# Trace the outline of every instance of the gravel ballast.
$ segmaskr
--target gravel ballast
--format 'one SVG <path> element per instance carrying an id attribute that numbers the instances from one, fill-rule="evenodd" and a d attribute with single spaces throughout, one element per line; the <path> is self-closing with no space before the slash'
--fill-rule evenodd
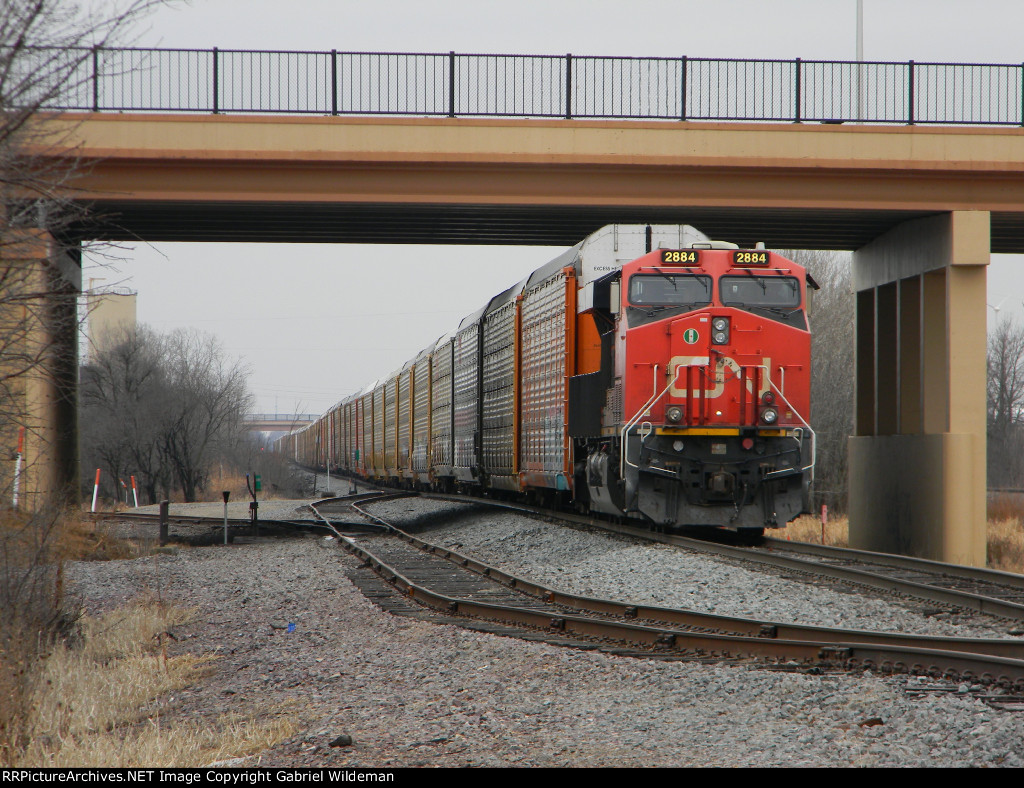
<path id="1" fill-rule="evenodd" d="M 918 697 L 907 689 L 927 690 L 934 681 L 847 674 L 803 675 L 732 665 L 650 661 L 518 640 L 387 614 L 365 598 L 346 577 L 359 563 L 322 537 L 193 548 L 127 561 L 72 564 L 69 585 L 89 612 L 107 610 L 141 596 L 155 596 L 197 609 L 194 622 L 175 631 L 179 651 L 220 654 L 209 678 L 165 700 L 160 711 L 162 725 L 186 718 L 215 720 L 225 712 L 294 714 L 302 733 L 242 765 L 281 766 L 929 766 L 1024 765 L 1024 714 L 990 708 L 967 685 Z M 518 560 L 536 549 L 528 529 L 550 525 L 527 520 L 506 545 L 518 551 Z M 464 524 L 445 538 L 466 543 L 488 529 Z M 575 563 L 597 560 L 572 540 L 560 548 Z M 341 734 L 353 737 L 351 746 L 329 747 Z M 597 591 L 600 569 L 594 564 L 590 582 Z M 566 530 L 580 538 L 598 535 Z M 500 540 L 496 532 L 478 541 Z"/>
<path id="2" fill-rule="evenodd" d="M 812 585 L 743 566 L 708 555 L 592 530 L 565 527 L 513 512 L 425 499 L 400 499 L 369 505 L 366 509 L 401 528 L 413 528 L 423 540 L 472 556 L 511 572 L 571 593 L 608 598 L 624 602 L 699 610 L 723 615 L 830 627 L 966 637 L 1005 637 L 1020 626 L 986 617 L 945 613 L 924 616 L 901 604 L 879 598 L 879 592 Z"/>

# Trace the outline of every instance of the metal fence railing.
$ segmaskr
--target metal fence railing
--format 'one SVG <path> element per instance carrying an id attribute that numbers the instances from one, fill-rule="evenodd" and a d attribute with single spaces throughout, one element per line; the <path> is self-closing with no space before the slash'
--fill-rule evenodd
<path id="1" fill-rule="evenodd" d="M 288 414 L 266 413 L 253 413 L 245 415 L 244 421 L 263 422 L 271 422 L 273 421 L 285 423 L 304 423 L 316 421 L 320 416 L 320 414 Z"/>
<path id="2" fill-rule="evenodd" d="M 66 57 L 64 88 L 45 97 L 44 107 L 56 110 L 231 113 L 298 113 L 330 115 L 496 116 L 542 118 L 625 119 L 911 124 L 1024 125 L 1024 64 L 996 64 L 629 57 L 509 55 L 445 53 L 400 53 L 154 49 L 34 50 L 33 55 L 50 63 Z"/>

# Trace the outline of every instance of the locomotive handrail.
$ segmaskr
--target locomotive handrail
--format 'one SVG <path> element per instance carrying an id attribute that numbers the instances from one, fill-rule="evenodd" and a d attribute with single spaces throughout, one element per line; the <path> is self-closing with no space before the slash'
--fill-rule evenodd
<path id="1" fill-rule="evenodd" d="M 670 381 L 660 393 L 655 393 L 624 426 L 621 433 L 622 449 L 620 456 L 620 478 L 625 478 L 625 463 L 635 468 L 640 467 L 628 460 L 628 446 L 626 441 L 628 433 L 639 421 L 643 415 L 651 406 L 665 395 L 676 383 L 681 369 L 686 368 L 681 365 L 677 365 Z M 658 365 L 654 366 L 656 380 Z"/>
<path id="2" fill-rule="evenodd" d="M 810 465 L 803 467 L 802 471 L 811 471 L 813 477 L 813 472 L 816 462 L 816 433 L 807 421 L 785 396 L 781 389 L 777 386 L 772 379 L 770 369 L 765 365 L 761 363 L 760 367 L 765 370 L 768 383 L 776 392 L 785 404 L 797 417 L 811 435 L 811 461 Z M 802 445 L 802 433 L 800 441 Z"/>

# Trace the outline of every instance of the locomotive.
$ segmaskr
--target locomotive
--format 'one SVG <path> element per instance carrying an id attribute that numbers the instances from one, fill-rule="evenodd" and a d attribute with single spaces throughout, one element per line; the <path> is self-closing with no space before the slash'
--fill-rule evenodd
<path id="1" fill-rule="evenodd" d="M 782 526 L 807 509 L 814 464 L 814 433 L 810 426 L 810 338 L 807 310 L 809 288 L 816 287 L 804 268 L 759 244 L 752 249 L 712 240 L 689 225 L 608 225 L 497 296 L 395 372 L 336 404 L 314 424 L 280 439 L 276 448 L 301 464 L 408 488 L 515 496 L 617 518 L 641 520 L 658 530 L 714 525 L 750 534 Z"/>

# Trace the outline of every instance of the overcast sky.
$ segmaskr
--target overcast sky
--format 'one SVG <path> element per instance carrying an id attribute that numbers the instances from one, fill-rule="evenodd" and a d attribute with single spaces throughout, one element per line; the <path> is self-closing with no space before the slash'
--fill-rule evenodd
<path id="1" fill-rule="evenodd" d="M 558 254 L 560 248 L 420 247 L 400 264 L 386 245 L 157 244 L 128 247 L 114 268 L 86 268 L 84 279 L 103 278 L 98 284 L 126 284 L 139 292 L 138 319 L 160 330 L 191 326 L 217 335 L 230 355 L 244 358 L 252 368 L 251 384 L 259 411 L 319 412 L 371 380 L 388 374 L 498 292 Z M 855 58 L 855 0 L 636 0 L 613 2 L 606 0 L 375 0 L 194 0 L 158 10 L 135 32 L 133 44 L 144 46 L 206 48 L 507 53 L 833 59 Z M 864 51 L 867 60 L 1021 63 L 1024 59 L 1024 2 L 1020 0 L 864 0 Z M 989 302 L 1005 313 L 1024 314 L 1024 257 L 996 257 L 989 271 Z"/>

